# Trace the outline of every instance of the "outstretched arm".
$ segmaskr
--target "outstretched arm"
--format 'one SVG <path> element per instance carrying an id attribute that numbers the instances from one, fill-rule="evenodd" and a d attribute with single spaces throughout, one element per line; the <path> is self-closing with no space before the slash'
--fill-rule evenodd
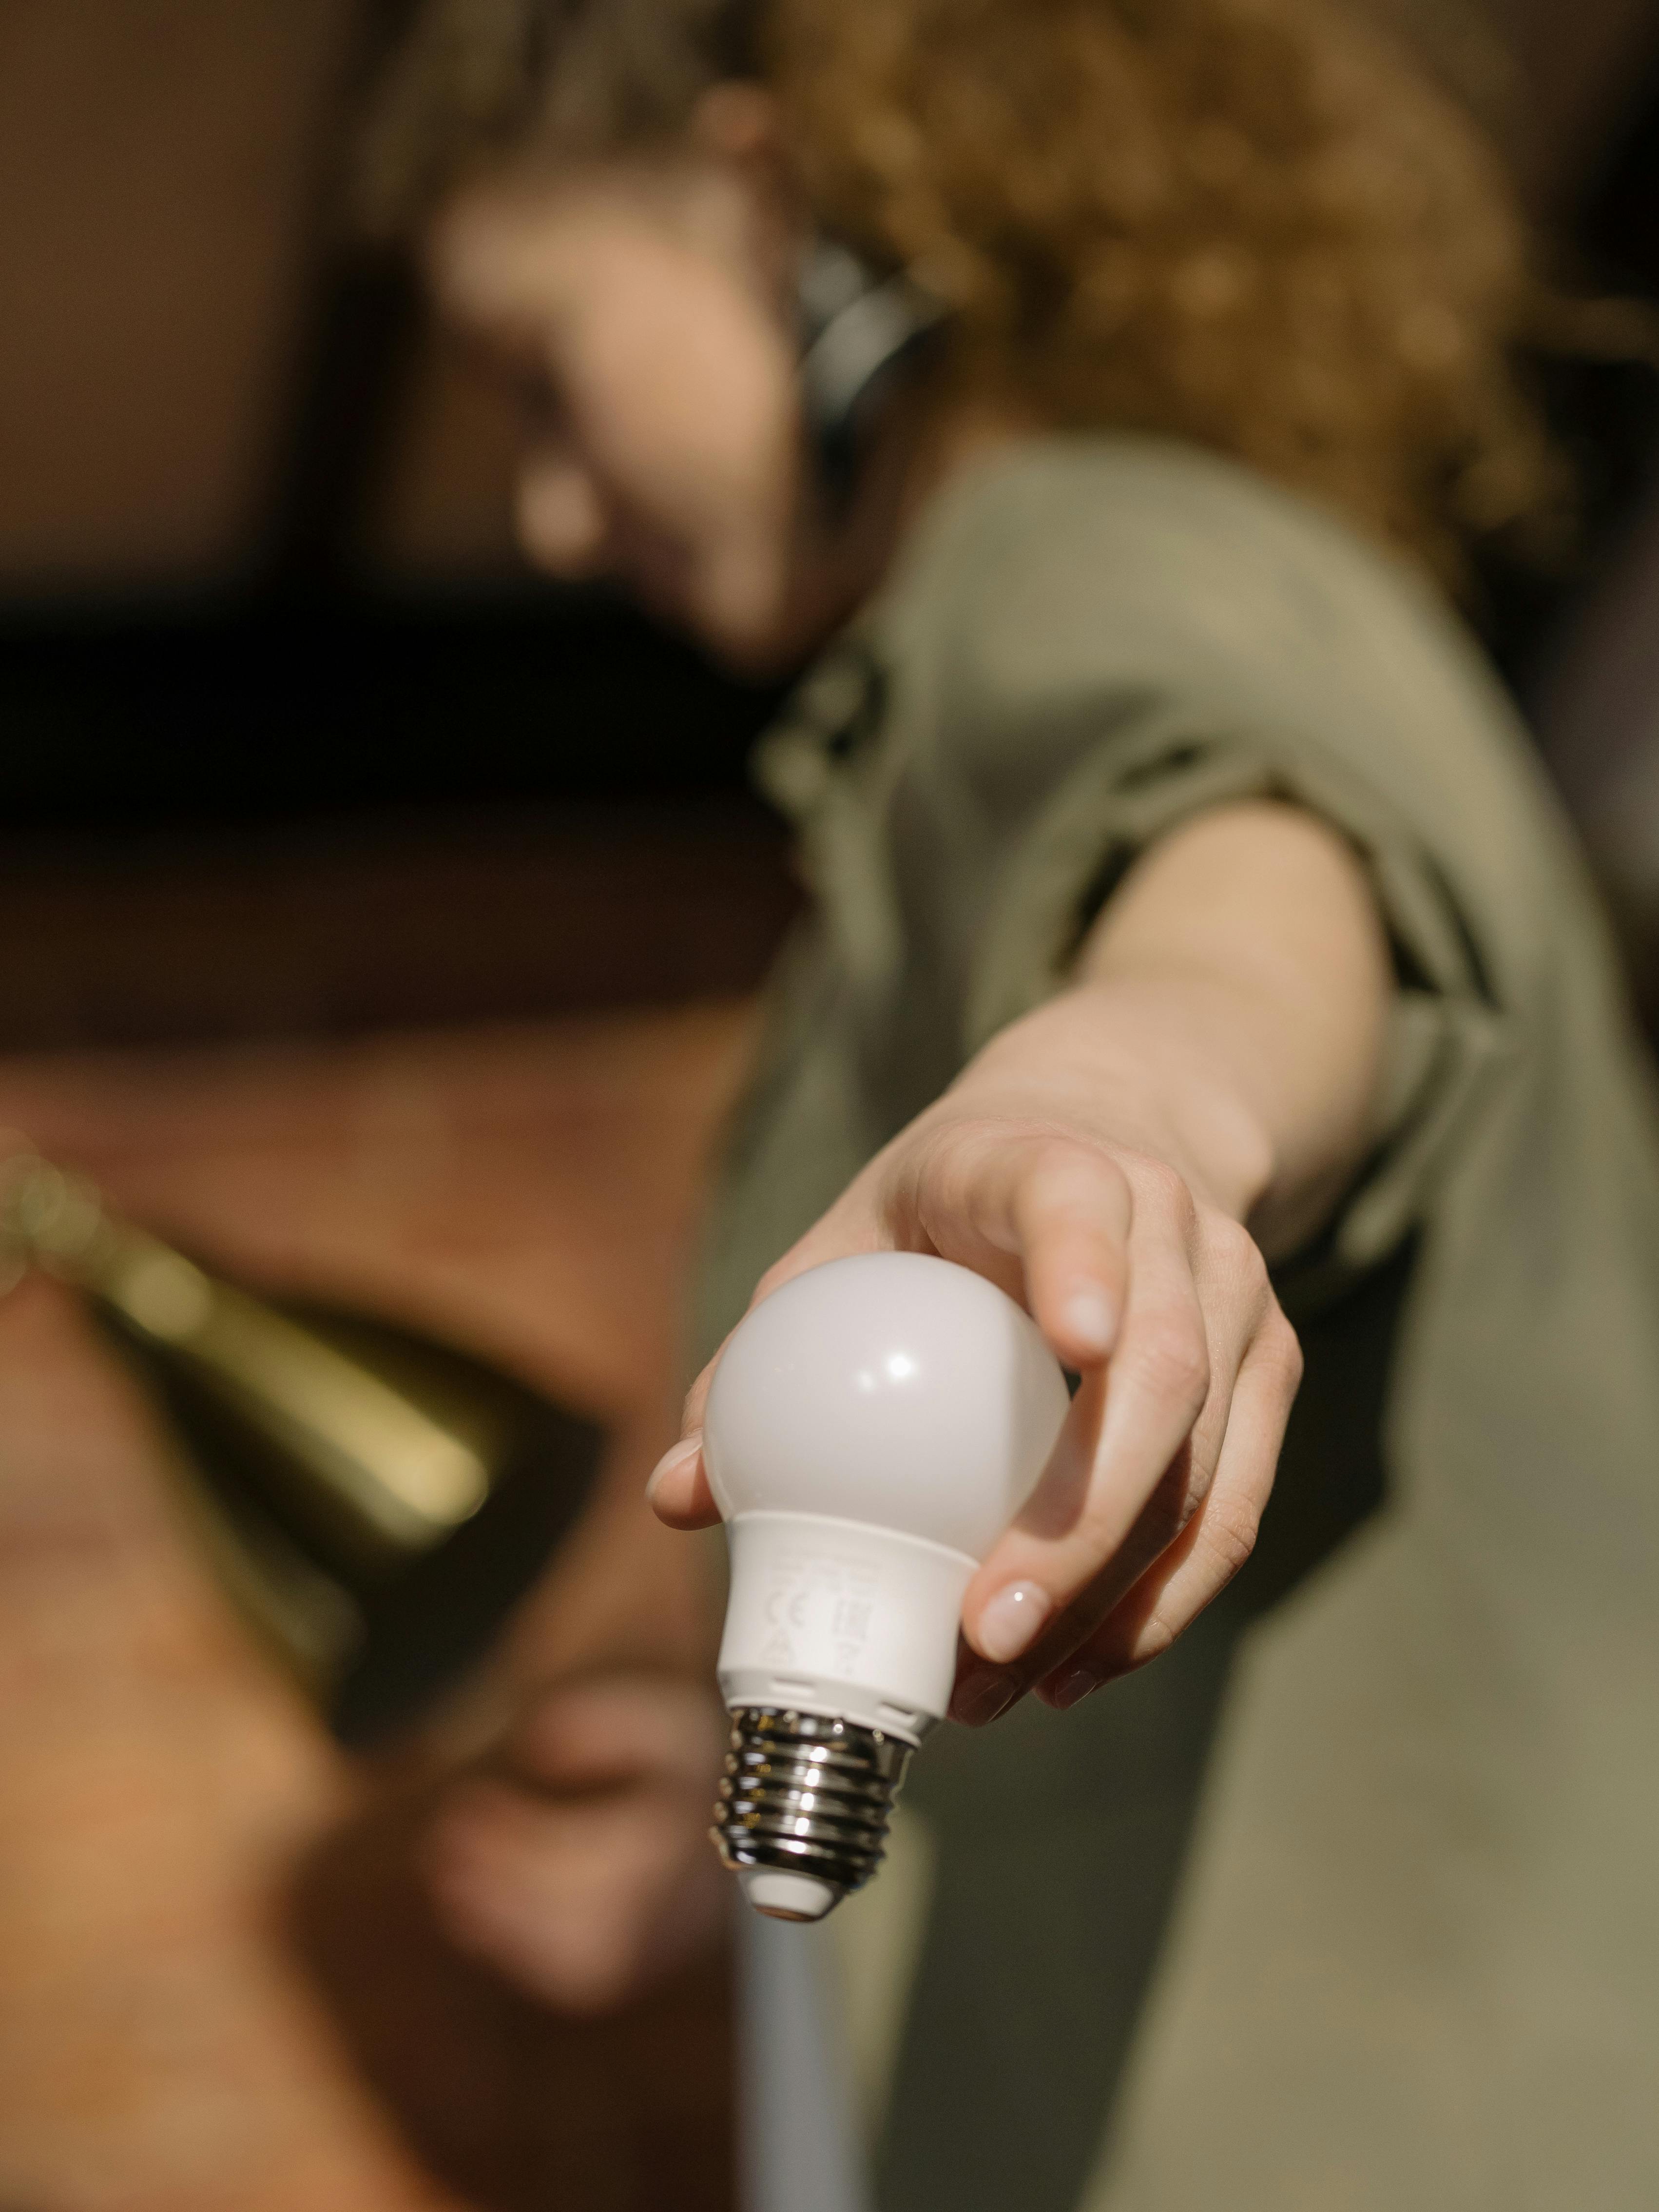
<path id="1" fill-rule="evenodd" d="M 1061 1361 L 1084 1376 L 1061 1443 L 1036 1492 L 975 1576 L 964 1600 L 965 1657 L 952 1711 L 965 1721 L 988 1721 L 1029 1686 L 1060 1706 L 1161 1651 L 1224 1585 L 1250 1552 L 1301 1370 L 1297 1346 L 1270 1289 L 1267 1262 L 1316 1232 L 1360 1160 L 1376 1086 L 1390 981 L 1383 933 L 1360 862 L 1335 832 L 1292 807 L 1251 801 L 1200 816 L 1153 848 L 1127 876 L 1084 942 L 1067 989 L 994 1038 L 937 1103 L 894 1139 L 757 1288 L 757 1299 L 805 1268 L 848 1253 L 891 1248 L 933 1252 L 982 1272 L 1029 1306 Z M 702 1526 L 717 1517 L 697 1448 L 708 1370 L 688 1398 L 685 1435 L 653 1476 L 652 1504 L 674 1526 Z"/>

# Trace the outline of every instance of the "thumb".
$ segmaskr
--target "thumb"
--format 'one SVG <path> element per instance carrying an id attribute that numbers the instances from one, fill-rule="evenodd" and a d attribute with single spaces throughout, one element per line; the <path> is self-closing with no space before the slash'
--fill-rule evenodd
<path id="1" fill-rule="evenodd" d="M 721 1517 L 709 1484 L 702 1451 L 703 1411 L 710 1382 L 720 1353 L 717 1352 L 696 1378 L 685 1399 L 679 1439 L 662 1455 L 647 1481 L 645 1497 L 652 1510 L 668 1527 L 690 1530 L 713 1526 Z"/>

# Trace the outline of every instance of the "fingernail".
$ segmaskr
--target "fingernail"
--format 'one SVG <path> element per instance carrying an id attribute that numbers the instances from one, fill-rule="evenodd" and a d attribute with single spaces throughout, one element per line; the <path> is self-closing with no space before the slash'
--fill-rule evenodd
<path id="1" fill-rule="evenodd" d="M 1030 1581 L 1021 1581 L 998 1590 L 981 1608 L 974 1642 L 978 1651 L 993 1662 L 1006 1663 L 1027 1650 L 1053 1607 L 1047 1593 Z"/>
<path id="2" fill-rule="evenodd" d="M 644 1494 L 648 1503 L 653 1499 L 660 1485 L 668 1476 L 696 1457 L 702 1449 L 702 1437 L 700 1431 L 679 1441 L 663 1455 L 648 1477 Z"/>
<path id="3" fill-rule="evenodd" d="M 1115 1319 L 1113 1308 L 1103 1291 L 1091 1289 L 1077 1291 L 1066 1302 L 1061 1318 L 1070 1336 L 1078 1346 L 1103 1353 L 1110 1348 Z"/>
<path id="4" fill-rule="evenodd" d="M 1003 1673 L 987 1671 L 971 1675 L 957 1686 L 951 1704 L 951 1716 L 963 1724 L 972 1727 L 984 1726 L 994 1719 L 1013 1701 L 1017 1685 Z"/>
<path id="5" fill-rule="evenodd" d="M 1078 1703 L 1103 1685 L 1107 1678 L 1106 1672 L 1094 1662 L 1079 1660 L 1056 1675 L 1051 1696 L 1054 1707 L 1065 1711 Z"/>

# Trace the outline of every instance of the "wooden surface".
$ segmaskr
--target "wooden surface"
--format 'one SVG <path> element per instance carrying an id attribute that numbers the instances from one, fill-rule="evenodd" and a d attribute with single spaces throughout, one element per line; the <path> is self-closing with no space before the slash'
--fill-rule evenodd
<path id="1" fill-rule="evenodd" d="M 0 2197 L 8 2212 L 404 2212 L 422 2205 L 709 2212 L 730 2203 L 730 2032 L 726 1960 L 706 1960 L 635 2015 L 590 2026 L 556 2020 L 447 1950 L 433 1929 L 410 1870 L 410 1846 L 434 1785 L 429 1760 L 353 1771 L 224 1613 L 168 1510 L 152 1416 L 62 1295 L 31 1282 L 0 1307 Z M 607 1614 L 637 1605 L 641 1582 L 683 1587 L 683 1550 L 646 1520 L 638 1489 L 668 1418 L 677 1307 L 702 1166 L 747 1043 L 746 1012 L 719 1005 L 331 1043 L 18 1058 L 0 1064 L 0 1118 L 99 1179 L 121 1205 L 251 1279 L 351 1298 L 464 1340 L 605 1418 L 615 1439 L 603 1500 L 516 1624 L 468 1723 L 605 1639 Z"/>

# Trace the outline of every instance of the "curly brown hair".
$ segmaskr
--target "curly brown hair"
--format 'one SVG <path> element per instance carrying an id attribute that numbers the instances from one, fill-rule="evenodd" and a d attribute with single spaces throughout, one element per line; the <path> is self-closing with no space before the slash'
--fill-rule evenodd
<path id="1" fill-rule="evenodd" d="M 1059 426 L 1125 426 L 1172 434 L 1232 454 L 1456 574 L 1467 538 L 1520 522 L 1559 501 L 1561 473 L 1513 363 L 1537 301 L 1523 225 L 1503 164 L 1469 117 L 1423 78 L 1375 27 L 1331 0 L 432 0 L 389 78 L 368 142 L 367 198 L 380 222 L 407 220 L 465 176 L 494 161 L 662 149 L 686 129 L 701 94 L 723 77 L 758 75 L 776 94 L 808 200 L 823 225 L 881 266 L 905 266 L 952 308 L 939 374 L 953 386 L 1017 398 Z"/>

